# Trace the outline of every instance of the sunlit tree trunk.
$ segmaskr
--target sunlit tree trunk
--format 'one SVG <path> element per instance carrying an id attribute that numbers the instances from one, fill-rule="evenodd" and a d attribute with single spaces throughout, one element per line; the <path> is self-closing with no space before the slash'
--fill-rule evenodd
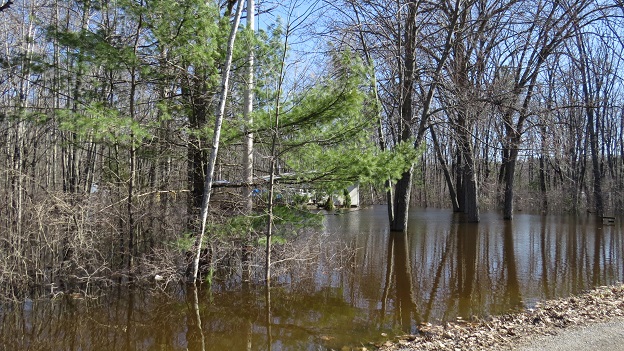
<path id="1" fill-rule="evenodd" d="M 243 1 L 239 1 L 234 18 L 227 44 L 227 48 L 224 67 L 222 73 L 220 98 L 215 123 L 212 147 L 206 170 L 204 189 L 201 211 L 201 224 L 200 231 L 196 238 L 194 246 L 195 251 L 194 255 L 193 266 L 192 281 L 196 283 L 198 275 L 199 264 L 206 227 L 212 189 L 213 179 L 220 142 L 221 129 L 225 113 L 226 102 L 227 100 L 230 74 L 233 54 L 234 44 L 243 8 Z"/>
<path id="2" fill-rule="evenodd" d="M 408 10 L 408 14 L 405 20 L 405 31 L 403 40 L 404 50 L 403 48 L 404 60 L 402 67 L 402 73 L 400 77 L 400 93 L 401 99 L 400 114 L 398 122 L 399 128 L 400 138 L 399 142 L 409 142 L 413 135 L 412 126 L 414 115 L 414 100 L 416 78 L 415 75 L 415 66 L 416 62 L 415 51 L 418 29 L 416 23 L 416 19 L 418 8 L 416 2 L 411 2 L 407 4 Z M 394 199 L 390 227 L 391 231 L 404 231 L 407 229 L 408 213 L 410 205 L 412 185 L 412 181 L 414 166 L 412 165 L 401 177 L 395 184 Z"/>
<path id="3" fill-rule="evenodd" d="M 247 85 L 245 89 L 244 112 L 244 117 L 247 128 L 244 134 L 245 136 L 243 156 L 243 182 L 245 185 L 242 190 L 243 199 L 246 213 L 250 214 L 253 208 L 252 190 L 253 188 L 253 173 L 254 159 L 253 155 L 254 149 L 254 134 L 248 130 L 252 129 L 253 119 L 252 115 L 253 105 L 254 75 L 254 47 L 253 42 L 248 48 Z M 255 0 L 247 0 L 247 28 L 248 34 L 254 33 L 255 27 Z"/>

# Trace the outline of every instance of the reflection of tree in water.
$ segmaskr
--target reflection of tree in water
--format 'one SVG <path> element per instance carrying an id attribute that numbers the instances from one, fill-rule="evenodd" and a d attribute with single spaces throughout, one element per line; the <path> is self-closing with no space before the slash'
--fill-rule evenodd
<path id="1" fill-rule="evenodd" d="M 603 255 L 600 254 L 604 252 L 603 227 L 602 218 L 595 218 L 596 223 L 595 225 L 596 227 L 594 237 L 594 246 L 592 276 L 592 286 L 598 286 L 601 282 L 605 280 L 604 277 L 601 263 L 603 260 Z"/>
<path id="2" fill-rule="evenodd" d="M 504 284 L 505 290 L 503 303 L 505 304 L 508 309 L 514 309 L 522 307 L 522 299 L 518 277 L 517 261 L 515 255 L 513 225 L 512 221 L 505 221 L 504 224 L 503 251 L 503 273 L 506 278 Z"/>
<path id="3" fill-rule="evenodd" d="M 198 291 L 196 285 L 188 286 L 188 290 L 186 293 L 188 308 L 186 337 L 188 350 L 194 350 L 205 351 L 205 339 L 202 327 L 201 317 L 199 307 Z"/>
<path id="4" fill-rule="evenodd" d="M 521 297 L 514 243 L 511 223 L 506 223 L 504 229 L 493 234 L 502 238 L 497 247 L 492 247 L 490 241 L 493 236 L 484 231 L 488 228 L 478 223 L 457 223 L 452 226 L 445 242 L 440 248 L 440 258 L 430 266 L 430 270 L 433 274 L 431 288 L 425 307 L 424 321 L 429 321 L 432 311 L 435 307 L 435 300 L 439 293 L 440 285 L 447 285 L 448 293 L 442 315 L 437 317 L 443 320 L 454 319 L 454 315 L 469 318 L 475 315 L 479 316 L 494 311 L 504 311 L 521 306 Z M 486 301 L 491 299 L 495 302 L 491 311 Z M 497 260 L 496 252 L 500 252 L 500 264 L 496 264 Z M 448 282 L 444 282 L 448 276 Z M 496 289 L 500 286 L 501 290 Z"/>
<path id="5" fill-rule="evenodd" d="M 545 299 L 551 299 L 561 296 L 579 293 L 586 289 L 606 284 L 610 284 L 621 279 L 623 270 L 618 268 L 617 263 L 621 263 L 621 235 L 622 229 L 615 226 L 605 226 L 601 218 L 590 216 L 585 219 L 574 216 L 566 216 L 556 217 L 542 216 L 534 222 L 539 225 L 539 247 L 541 264 L 539 274 L 536 278 L 540 283 L 541 291 Z"/>
<path id="6" fill-rule="evenodd" d="M 455 225 L 456 246 L 456 254 L 457 256 L 455 276 L 455 285 L 452 289 L 452 296 L 457 296 L 458 300 L 458 314 L 461 316 L 469 316 L 471 313 L 472 303 L 472 299 L 474 291 L 474 285 L 476 277 L 477 251 L 479 234 L 478 229 L 478 225 L 473 223 L 465 223 Z"/>
<path id="7" fill-rule="evenodd" d="M 407 237 L 407 232 L 391 232 L 389 237 L 386 272 L 386 278 L 382 300 L 382 316 L 385 316 L 389 294 L 392 285 L 394 285 L 396 297 L 394 305 L 395 315 L 395 322 L 401 327 L 404 332 L 412 333 L 412 321 L 419 321 L 421 320 L 414 298 L 411 264 L 409 258 L 409 247 Z"/>
<path id="8" fill-rule="evenodd" d="M 552 295 L 550 287 L 548 273 L 550 269 L 548 264 L 549 260 L 550 253 L 547 246 L 547 240 L 551 234 L 546 231 L 547 225 L 546 216 L 542 215 L 540 218 L 540 256 L 542 264 L 541 267 L 541 287 L 543 292 L 546 299 L 551 299 Z"/>
<path id="9" fill-rule="evenodd" d="M 519 215 L 513 223 L 491 220 L 475 224 L 457 223 L 451 215 L 437 216 L 431 212 L 409 234 L 390 233 L 374 224 L 385 217 L 370 217 L 370 222 L 354 223 L 354 234 L 324 236 L 305 242 L 303 246 L 321 248 L 322 257 L 333 257 L 331 262 L 325 260 L 281 263 L 282 270 L 288 272 L 287 279 L 276 279 L 270 293 L 271 305 L 266 304 L 265 288 L 254 268 L 259 266 L 256 257 L 249 257 L 251 270 L 215 279 L 211 289 L 205 286 L 196 291 L 180 285 L 169 295 L 155 295 L 144 289 L 121 289 L 96 299 L 82 298 L 78 295 L 60 295 L 51 301 L 30 301 L 22 305 L 0 306 L 0 344 L 8 350 L 74 350 L 79 349 L 126 350 L 146 349 L 235 350 L 278 349 L 282 350 L 321 349 L 337 349 L 364 340 L 374 341 L 374 336 L 400 330 L 411 332 L 419 322 L 443 323 L 459 315 L 465 317 L 504 313 L 521 305 L 523 298 L 557 297 L 598 285 L 620 280 L 624 271 L 622 227 L 619 223 L 612 226 L 576 219 Z M 332 221 L 341 223 L 340 228 L 347 227 L 347 216 L 331 216 Z M 241 267 L 247 258 L 240 258 Z"/>

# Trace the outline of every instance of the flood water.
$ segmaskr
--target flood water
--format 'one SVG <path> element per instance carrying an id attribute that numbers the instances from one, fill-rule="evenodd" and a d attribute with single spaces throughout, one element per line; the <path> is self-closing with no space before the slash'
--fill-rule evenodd
<path id="1" fill-rule="evenodd" d="M 23 304 L 0 307 L 0 344 L 2 350 L 324 350 L 366 346 L 369 341 L 378 342 L 398 334 L 416 333 L 418 324 L 423 322 L 440 323 L 461 317 L 465 319 L 505 313 L 534 305 L 538 300 L 569 296 L 597 286 L 621 282 L 624 277 L 622 225 L 597 223 L 593 218 L 565 216 L 544 216 L 518 213 L 512 222 L 503 221 L 498 213 L 484 213 L 480 224 L 462 224 L 460 216 L 447 210 L 413 209 L 408 234 L 388 233 L 386 207 L 378 206 L 340 215 L 325 216 L 326 244 L 322 246 L 322 259 L 306 262 L 295 272 L 284 272 L 276 279 L 268 297 L 262 284 L 241 284 L 239 274 L 215 283 L 212 289 L 205 287 L 198 291 L 181 287 L 167 294 L 155 294 L 140 290 L 112 292 L 96 299 L 63 299 L 27 301 Z"/>

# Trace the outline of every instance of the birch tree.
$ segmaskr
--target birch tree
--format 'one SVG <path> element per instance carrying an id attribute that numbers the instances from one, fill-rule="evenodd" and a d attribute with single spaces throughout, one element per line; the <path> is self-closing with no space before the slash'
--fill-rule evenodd
<path id="1" fill-rule="evenodd" d="M 242 192 L 245 209 L 246 214 L 250 214 L 253 208 L 252 189 L 254 160 L 253 156 L 254 148 L 254 138 L 253 134 L 249 129 L 253 129 L 253 120 L 252 113 L 253 109 L 254 83 L 254 44 L 248 46 L 246 85 L 244 99 L 244 113 L 245 125 L 248 127 L 244 131 L 243 172 L 243 181 L 245 185 Z M 255 0 L 247 0 L 247 18 L 246 29 L 248 35 L 253 36 L 255 29 Z"/>
<path id="2" fill-rule="evenodd" d="M 211 151 L 206 170 L 204 189 L 200 218 L 201 222 L 200 231 L 196 238 L 194 247 L 195 253 L 194 253 L 192 281 L 196 282 L 198 277 L 199 265 L 202 249 L 202 245 L 205 234 L 211 194 L 215 167 L 218 153 L 222 127 L 228 94 L 230 73 L 231 69 L 234 45 L 243 9 L 243 1 L 239 0 L 235 12 L 229 37 L 227 42 L 225 62 L 222 73 L 220 95 L 215 124 Z"/>

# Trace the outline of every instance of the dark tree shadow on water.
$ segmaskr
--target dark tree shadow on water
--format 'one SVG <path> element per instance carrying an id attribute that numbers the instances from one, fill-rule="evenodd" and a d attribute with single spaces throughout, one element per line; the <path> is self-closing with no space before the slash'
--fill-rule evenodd
<path id="1" fill-rule="evenodd" d="M 504 221 L 503 240 L 503 275 L 505 278 L 504 284 L 505 290 L 503 303 L 508 309 L 513 310 L 522 308 L 523 302 L 518 275 L 517 263 L 514 239 L 514 234 L 512 221 Z"/>
<path id="2" fill-rule="evenodd" d="M 394 304 L 394 313 L 395 323 L 399 325 L 404 332 L 408 333 L 412 333 L 412 321 L 422 321 L 421 317 L 414 299 L 413 279 L 412 274 L 411 263 L 409 257 L 409 244 L 407 236 L 407 232 L 390 232 L 387 253 L 387 257 L 386 274 L 382 300 L 382 316 L 386 315 L 388 300 L 393 286 L 394 288 L 395 297 Z"/>
<path id="3" fill-rule="evenodd" d="M 455 225 L 456 251 L 456 256 L 455 285 L 453 288 L 453 294 L 458 300 L 458 315 L 466 317 L 472 315 L 472 301 L 475 290 L 475 281 L 477 278 L 476 271 L 479 236 L 479 226 L 475 223 L 461 223 Z"/>

